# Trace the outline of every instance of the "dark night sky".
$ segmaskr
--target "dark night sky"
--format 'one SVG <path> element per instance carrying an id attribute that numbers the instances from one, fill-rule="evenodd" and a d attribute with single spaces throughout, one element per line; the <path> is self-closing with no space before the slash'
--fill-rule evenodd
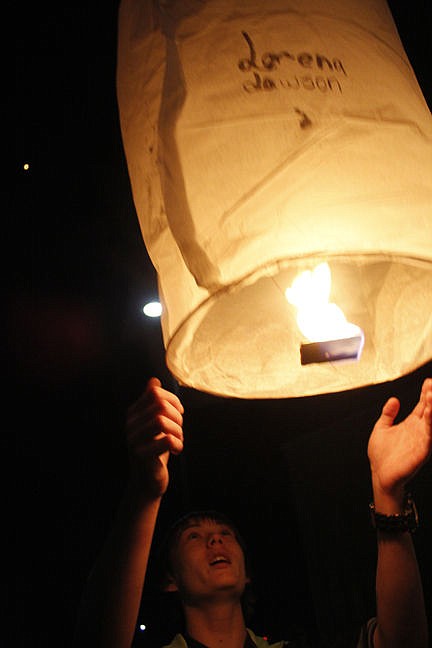
<path id="1" fill-rule="evenodd" d="M 16 124 L 12 239 L 17 251 L 9 267 L 7 334 L 13 370 L 11 382 L 18 396 L 12 408 L 11 430 L 4 437 L 17 440 L 13 508 L 17 522 L 14 546 L 17 551 L 16 608 L 11 646 L 69 646 L 76 606 L 85 577 L 109 527 L 128 472 L 122 428 L 125 407 L 137 397 L 149 376 L 158 374 L 168 387 L 176 387 L 165 367 L 159 324 L 144 319 L 139 307 L 156 292 L 155 275 L 144 248 L 134 210 L 121 143 L 115 93 L 116 27 L 117 1 L 87 3 L 19 4 L 16 19 Z M 368 432 L 384 399 L 393 392 L 401 396 L 406 411 L 414 402 L 422 378 L 432 371 L 430 364 L 412 375 L 390 384 L 329 397 L 273 402 L 224 401 L 185 390 L 180 392 L 188 407 L 185 428 L 190 438 L 185 458 L 173 462 L 174 483 L 162 512 L 162 524 L 184 508 L 206 503 L 228 510 L 252 537 L 252 549 L 265 566 L 256 575 L 265 597 L 269 592 L 261 582 L 262 572 L 279 564 L 281 554 L 298 552 L 296 558 L 274 576 L 271 597 L 283 590 L 288 571 L 297 583 L 298 599 L 308 610 L 302 621 L 318 623 L 324 611 L 315 601 L 328 595 L 317 588 L 313 578 L 302 580 L 301 567 L 310 573 L 321 560 L 313 541 L 314 529 L 300 510 L 308 506 L 325 527 L 323 501 L 340 525 L 367 525 L 368 481 L 364 450 Z M 429 1 L 389 1 L 403 41 L 428 104 L 432 107 L 431 48 L 431 10 Z M 356 563 L 355 575 L 366 574 L 361 586 L 367 589 L 370 572 L 362 568 L 368 560 L 373 566 L 374 544 L 367 528 L 361 542 L 352 531 L 348 550 L 330 538 L 320 551 L 333 551 L 340 566 Z M 430 464 L 415 483 L 421 510 L 432 513 Z M 432 569 L 426 547 L 432 536 L 431 514 L 417 543 L 427 571 Z M 279 615 L 264 605 L 257 623 L 279 629 L 283 624 Z M 367 594 L 359 605 L 354 601 L 349 609 L 370 611 Z M 314 458 L 305 456 L 305 438 Z M 432 601 L 430 576 L 425 586 Z M 296 510 L 296 525 L 287 511 Z M 276 522 L 279 541 L 273 537 Z M 354 561 L 348 551 L 357 551 Z"/>

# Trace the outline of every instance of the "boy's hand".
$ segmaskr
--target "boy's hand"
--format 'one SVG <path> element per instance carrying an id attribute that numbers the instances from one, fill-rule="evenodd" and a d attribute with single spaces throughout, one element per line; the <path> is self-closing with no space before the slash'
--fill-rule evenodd
<path id="1" fill-rule="evenodd" d="M 155 498 L 161 497 L 165 493 L 168 486 L 169 476 L 167 465 L 169 454 L 179 454 L 183 448 L 183 433 L 182 428 L 184 408 L 176 395 L 162 388 L 161 383 L 157 378 L 151 378 L 148 383 L 144 392 L 136 402 L 128 408 L 126 427 L 127 439 L 131 468 L 131 482 L 135 488 L 139 488 L 142 494 Z"/>
<path id="2" fill-rule="evenodd" d="M 403 492 L 405 485 L 427 461 L 431 453 L 432 447 L 432 378 L 424 380 L 419 401 L 411 413 L 401 423 L 394 425 L 394 420 L 399 412 L 400 404 L 397 398 L 390 398 L 384 406 L 380 417 L 375 425 L 368 444 L 368 455 L 371 467 L 374 490 L 378 490 L 383 494 L 400 496 Z"/>

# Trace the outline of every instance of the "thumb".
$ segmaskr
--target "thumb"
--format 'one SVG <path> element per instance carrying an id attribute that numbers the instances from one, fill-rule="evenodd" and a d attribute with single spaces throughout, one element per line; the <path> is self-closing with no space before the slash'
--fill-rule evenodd
<path id="1" fill-rule="evenodd" d="M 400 402 L 396 397 L 392 397 L 384 404 L 381 415 L 377 423 L 385 427 L 391 427 L 398 413 L 400 408 Z"/>
<path id="2" fill-rule="evenodd" d="M 156 377 L 152 377 L 148 380 L 147 384 L 147 388 L 156 387 L 161 387 L 161 381 Z"/>

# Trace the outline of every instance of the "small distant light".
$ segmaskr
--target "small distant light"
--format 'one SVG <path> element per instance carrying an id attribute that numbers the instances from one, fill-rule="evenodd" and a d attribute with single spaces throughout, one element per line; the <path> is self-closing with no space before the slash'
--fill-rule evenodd
<path id="1" fill-rule="evenodd" d="M 162 307 L 160 303 L 158 302 L 149 302 L 143 307 L 143 311 L 146 316 L 155 318 L 160 316 L 162 312 Z"/>
<path id="2" fill-rule="evenodd" d="M 29 163 L 24 163 L 23 166 L 23 170 L 27 171 L 31 168 L 30 167 Z"/>
<path id="3" fill-rule="evenodd" d="M 139 627 L 140 631 L 145 631 L 146 627 L 146 625 L 144 624 L 140 624 Z"/>

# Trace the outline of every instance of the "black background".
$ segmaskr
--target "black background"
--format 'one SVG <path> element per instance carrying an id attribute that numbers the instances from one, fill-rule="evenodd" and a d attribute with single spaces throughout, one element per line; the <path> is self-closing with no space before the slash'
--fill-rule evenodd
<path id="1" fill-rule="evenodd" d="M 85 579 L 111 523 L 128 473 L 122 426 L 126 407 L 138 396 L 150 375 L 158 375 L 167 387 L 178 391 L 186 406 L 185 427 L 187 443 L 184 455 L 171 461 L 173 479 L 163 507 L 156 538 L 177 513 L 194 506 L 214 506 L 229 512 L 239 523 L 250 545 L 259 600 L 255 621 L 256 630 L 276 637 L 299 625 L 319 628 L 323 636 L 334 634 L 337 626 L 355 623 L 373 613 L 374 536 L 368 521 L 369 482 L 366 449 L 369 432 L 384 400 L 393 393 L 401 397 L 405 414 L 415 402 L 422 379 L 431 372 L 431 364 L 391 384 L 323 397 L 269 401 L 243 401 L 220 399 L 177 387 L 165 367 L 159 323 L 145 319 L 139 307 L 156 293 L 155 275 L 143 245 L 133 205 L 120 136 L 115 91 L 117 1 L 108 0 L 86 4 L 19 4 L 11 26 L 16 36 L 16 159 L 11 169 L 12 203 L 7 215 L 14 254 L 7 253 L 7 336 L 13 394 L 5 404 L 10 416 L 3 439 L 14 440 L 17 461 L 3 493 L 15 521 L 10 562 L 15 576 L 16 603 L 11 618 L 13 646 L 66 646 L 70 644 L 77 604 Z M 432 106 L 429 2 L 389 2 L 408 54 L 428 104 Z M 430 547 L 432 543 L 432 464 L 415 477 L 413 487 L 423 523 L 416 540 L 429 607 L 432 599 Z M 164 638 L 170 628 L 149 590 L 141 617 L 149 630 L 137 636 L 137 646 Z M 10 453 L 8 443 L 4 455 L 6 475 Z"/>

